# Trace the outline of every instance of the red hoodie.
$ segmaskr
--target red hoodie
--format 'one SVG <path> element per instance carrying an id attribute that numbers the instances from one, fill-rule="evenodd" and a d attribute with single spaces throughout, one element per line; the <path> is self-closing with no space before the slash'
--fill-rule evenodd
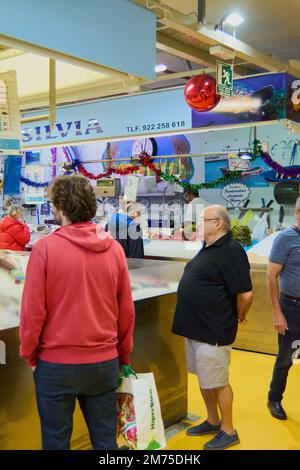
<path id="1" fill-rule="evenodd" d="M 91 222 L 66 225 L 37 242 L 32 251 L 27 269 L 22 301 L 20 329 L 21 348 L 20 355 L 28 361 L 31 366 L 35 366 L 37 358 L 50 362 L 75 364 L 103 362 L 118 357 L 120 363 L 129 364 L 133 345 L 134 309 L 126 260 L 122 247 L 110 235 Z"/>
<path id="2" fill-rule="evenodd" d="M 30 233 L 27 225 L 12 217 L 8 216 L 2 219 L 0 223 L 0 249 L 23 251 L 26 245 L 30 240 Z"/>

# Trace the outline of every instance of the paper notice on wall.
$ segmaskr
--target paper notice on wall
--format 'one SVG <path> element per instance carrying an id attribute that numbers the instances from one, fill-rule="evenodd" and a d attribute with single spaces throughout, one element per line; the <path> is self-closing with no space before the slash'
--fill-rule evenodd
<path id="1" fill-rule="evenodd" d="M 45 188 L 41 187 L 37 187 L 26 185 L 25 188 L 25 204 L 44 204 L 44 198 Z M 36 183 L 44 183 L 44 168 L 39 166 L 29 166 L 31 167 L 26 167 L 25 172 L 25 177 Z"/>
<path id="2" fill-rule="evenodd" d="M 22 154 L 21 147 L 21 126 L 19 108 L 16 73 L 15 71 L 10 71 L 0 74 L 0 154 L 11 155 L 17 155 Z"/>
<path id="3" fill-rule="evenodd" d="M 128 202 L 136 202 L 138 190 L 139 183 L 140 181 L 140 177 L 135 175 L 128 175 L 126 179 L 126 183 L 124 193 L 124 199 Z"/>
<path id="4" fill-rule="evenodd" d="M 242 170 L 244 171 L 249 169 L 249 160 L 242 159 L 238 154 L 234 153 L 229 153 L 228 156 L 228 165 L 230 170 L 233 171 L 238 171 Z"/>

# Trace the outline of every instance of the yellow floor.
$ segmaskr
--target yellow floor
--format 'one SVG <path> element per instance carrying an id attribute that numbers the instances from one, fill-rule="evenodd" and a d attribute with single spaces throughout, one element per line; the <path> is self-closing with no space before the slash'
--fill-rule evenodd
<path id="1" fill-rule="evenodd" d="M 266 355 L 234 350 L 232 354 L 231 369 L 231 382 L 234 392 L 234 425 L 238 431 L 241 443 L 230 450 L 300 450 L 300 365 L 294 365 L 290 371 L 287 389 L 282 403 L 288 416 L 288 421 L 280 421 L 272 418 L 266 406 L 268 388 L 273 368 L 275 357 Z M 198 424 L 206 418 L 204 404 L 201 397 L 196 377 L 189 374 L 188 397 L 188 412 L 201 418 L 197 421 L 189 424 L 193 425 Z M 211 436 L 195 437 L 186 436 L 185 431 L 181 431 L 168 440 L 168 450 L 197 450 L 202 449 L 204 443 L 209 440 Z"/>

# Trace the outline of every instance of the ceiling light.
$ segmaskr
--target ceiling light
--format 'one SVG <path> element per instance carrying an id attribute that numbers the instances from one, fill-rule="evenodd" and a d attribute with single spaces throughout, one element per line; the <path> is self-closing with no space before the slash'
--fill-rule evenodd
<path id="1" fill-rule="evenodd" d="M 233 27 L 236 27 L 243 23 L 245 20 L 239 13 L 235 12 L 232 12 L 225 16 L 222 22 L 224 23 L 222 24 L 227 24 Z"/>
<path id="2" fill-rule="evenodd" d="M 165 72 L 167 70 L 167 66 L 164 64 L 157 64 L 155 67 L 155 71 L 156 73 Z"/>

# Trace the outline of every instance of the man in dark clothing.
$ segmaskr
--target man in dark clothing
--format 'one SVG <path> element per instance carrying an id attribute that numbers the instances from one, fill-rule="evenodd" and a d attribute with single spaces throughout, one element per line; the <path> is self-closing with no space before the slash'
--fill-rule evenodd
<path id="1" fill-rule="evenodd" d="M 110 232 L 114 239 L 119 242 L 123 249 L 125 254 L 126 258 L 133 258 L 144 259 L 144 249 L 141 226 L 135 222 L 133 217 L 128 212 L 132 204 L 127 204 L 124 202 L 120 201 L 120 208 L 118 212 L 114 215 L 112 217 L 106 226 L 105 230 Z"/>
<path id="2" fill-rule="evenodd" d="M 300 271 L 299 267 L 300 249 L 300 198 L 296 200 L 295 217 L 295 225 L 279 233 L 274 241 L 269 258 L 269 262 L 267 272 L 267 281 L 272 307 L 274 326 L 278 334 L 278 339 L 279 351 L 274 368 L 272 380 L 268 397 L 268 406 L 273 417 L 282 420 L 288 419 L 281 403 L 286 386 L 289 371 L 297 354 L 297 348 L 300 343 Z M 278 286 L 278 279 L 280 279 L 280 290 Z"/>
<path id="3" fill-rule="evenodd" d="M 199 226 L 200 238 L 204 240 L 203 247 L 193 260 L 188 263 L 186 267 L 178 288 L 178 297 L 172 332 L 186 338 L 186 350 L 188 371 L 198 376 L 201 391 L 207 410 L 208 416 L 205 422 L 188 430 L 188 435 L 196 436 L 207 434 L 217 434 L 212 440 L 205 444 L 205 449 L 224 449 L 239 442 L 238 434 L 234 429 L 232 419 L 232 412 L 233 394 L 229 382 L 229 370 L 231 346 L 235 339 L 238 325 L 238 321 L 244 321 L 252 301 L 252 287 L 249 272 L 250 268 L 246 254 L 240 244 L 233 239 L 230 230 L 230 220 L 226 209 L 222 206 L 208 206 L 202 213 Z"/>

